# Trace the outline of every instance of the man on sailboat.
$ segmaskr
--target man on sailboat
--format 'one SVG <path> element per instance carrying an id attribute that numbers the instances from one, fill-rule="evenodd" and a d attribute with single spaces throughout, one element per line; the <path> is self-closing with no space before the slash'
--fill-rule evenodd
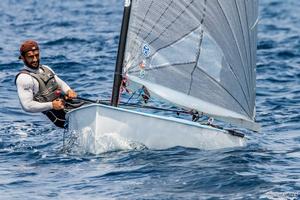
<path id="1" fill-rule="evenodd" d="M 16 75 L 15 81 L 20 102 L 22 107 L 25 111 L 34 113 L 37 112 L 41 112 L 47 116 L 55 125 L 59 127 L 64 128 L 65 124 L 65 117 L 67 110 L 67 106 L 66 100 L 70 100 L 75 99 L 77 95 L 64 81 L 59 78 L 51 68 L 45 65 L 40 65 L 40 54 L 39 47 L 36 41 L 31 40 L 27 40 L 23 42 L 20 48 L 20 54 L 19 59 L 24 62 L 24 66 L 22 70 Z M 60 94 L 65 94 L 64 97 Z"/>

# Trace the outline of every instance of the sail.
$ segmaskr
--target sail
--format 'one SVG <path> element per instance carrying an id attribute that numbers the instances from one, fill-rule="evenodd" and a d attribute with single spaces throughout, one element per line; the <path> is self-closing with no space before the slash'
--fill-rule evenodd
<path id="1" fill-rule="evenodd" d="M 123 63 L 124 73 L 131 80 L 144 85 L 151 91 L 174 103 L 232 123 L 238 124 L 257 131 L 258 127 L 254 122 L 255 115 L 256 49 L 257 34 L 258 0 L 146 0 L 132 0 L 130 17 Z"/>

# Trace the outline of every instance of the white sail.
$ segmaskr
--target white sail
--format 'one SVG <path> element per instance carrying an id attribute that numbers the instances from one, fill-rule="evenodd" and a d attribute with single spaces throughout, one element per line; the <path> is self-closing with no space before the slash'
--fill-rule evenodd
<path id="1" fill-rule="evenodd" d="M 188 108 L 197 110 L 211 116 L 218 117 L 231 123 L 239 124 L 247 128 L 257 131 L 259 127 L 254 123 L 255 113 L 256 49 L 257 31 L 256 24 L 258 13 L 258 0 L 252 0 L 146 0 L 131 0 L 131 11 L 124 62 L 124 73 L 132 80 L 146 86 L 149 90 L 174 103 Z"/>

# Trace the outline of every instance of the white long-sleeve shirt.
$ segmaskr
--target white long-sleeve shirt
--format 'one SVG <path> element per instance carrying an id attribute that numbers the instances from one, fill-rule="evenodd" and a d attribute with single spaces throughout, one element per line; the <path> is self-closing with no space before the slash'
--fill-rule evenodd
<path id="1" fill-rule="evenodd" d="M 49 110 L 53 108 L 52 106 L 52 102 L 47 102 L 41 103 L 33 100 L 34 96 L 39 90 L 39 84 L 37 80 L 28 74 L 22 73 L 17 77 L 16 83 L 17 89 L 17 90 L 20 102 L 23 109 L 24 110 L 28 112 L 41 112 Z M 62 91 L 66 94 L 70 88 L 67 84 L 56 75 L 54 77 Z M 42 69 L 38 68 L 39 69 L 33 69 L 29 68 L 26 66 L 24 66 L 24 69 L 31 72 L 36 72 L 39 70 L 38 74 L 39 73 L 43 73 Z M 49 67 L 44 65 L 43 66 L 48 68 L 50 70 L 55 74 L 53 70 Z"/>

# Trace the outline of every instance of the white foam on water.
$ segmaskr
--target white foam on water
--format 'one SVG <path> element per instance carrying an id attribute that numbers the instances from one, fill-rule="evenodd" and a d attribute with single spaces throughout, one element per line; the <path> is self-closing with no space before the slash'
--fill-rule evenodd
<path id="1" fill-rule="evenodd" d="M 99 154 L 111 151 L 122 150 L 124 150 L 145 149 L 145 146 L 128 140 L 122 137 L 117 133 L 103 133 L 99 134 L 95 133 L 94 132 L 90 127 L 85 127 L 82 131 L 81 133 L 77 133 L 73 132 L 70 140 L 75 139 L 76 141 L 71 142 L 72 147 L 72 151 L 82 154 L 86 153 Z"/>
<path id="2" fill-rule="evenodd" d="M 25 132 L 20 130 L 17 132 L 15 133 L 17 134 L 22 138 L 27 138 L 28 136 L 29 135 Z"/>

